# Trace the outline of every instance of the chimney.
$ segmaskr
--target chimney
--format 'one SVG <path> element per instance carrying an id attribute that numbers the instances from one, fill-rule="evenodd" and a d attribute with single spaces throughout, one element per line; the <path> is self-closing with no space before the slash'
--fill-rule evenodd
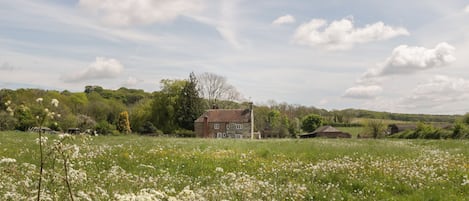
<path id="1" fill-rule="evenodd" d="M 254 139 L 254 115 L 253 106 L 253 102 L 250 102 L 249 105 L 250 113 L 251 129 L 251 139 Z"/>
<path id="2" fill-rule="evenodd" d="M 204 121 L 203 136 L 205 138 L 207 138 L 209 134 L 209 128 L 208 121 L 208 117 L 206 114 L 204 117 Z"/>

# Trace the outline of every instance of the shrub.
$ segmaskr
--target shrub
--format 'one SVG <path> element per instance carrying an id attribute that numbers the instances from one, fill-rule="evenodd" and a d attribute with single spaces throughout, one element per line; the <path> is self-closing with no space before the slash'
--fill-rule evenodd
<path id="1" fill-rule="evenodd" d="M 116 129 L 114 125 L 110 124 L 106 121 L 102 120 L 96 124 L 95 129 L 99 134 L 106 135 L 113 134 Z"/>
<path id="2" fill-rule="evenodd" d="M 177 129 L 179 130 L 175 130 L 174 134 L 178 137 L 195 137 L 195 132 L 191 130 L 181 129 Z"/>

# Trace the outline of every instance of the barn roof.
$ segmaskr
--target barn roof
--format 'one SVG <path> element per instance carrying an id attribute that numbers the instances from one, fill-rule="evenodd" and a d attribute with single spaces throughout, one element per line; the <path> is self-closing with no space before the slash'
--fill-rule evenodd
<path id="1" fill-rule="evenodd" d="M 199 118 L 194 121 L 197 122 L 204 122 L 204 118 L 207 117 L 209 123 L 210 122 L 219 122 L 240 123 L 246 123 L 250 122 L 250 110 L 248 109 L 211 109 L 202 114 Z"/>
<path id="2" fill-rule="evenodd" d="M 312 133 L 320 133 L 335 132 L 341 132 L 341 131 L 331 126 L 323 126 L 318 128 Z"/>

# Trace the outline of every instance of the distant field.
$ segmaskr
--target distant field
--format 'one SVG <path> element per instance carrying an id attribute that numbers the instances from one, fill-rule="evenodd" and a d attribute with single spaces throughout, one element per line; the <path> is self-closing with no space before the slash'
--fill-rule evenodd
<path id="1" fill-rule="evenodd" d="M 359 134 L 363 135 L 364 131 L 364 127 L 334 127 L 341 131 L 349 133 L 352 135 L 352 138 L 356 138 L 358 134 Z"/>
<path id="2" fill-rule="evenodd" d="M 131 136 L 110 136 L 62 138 L 65 143 L 59 143 L 57 135 L 48 135 L 47 148 L 55 147 L 70 157 L 68 176 L 75 200 L 466 200 L 469 196 L 469 141 L 443 140 L 387 140 L 329 139 L 294 139 L 274 140 L 186 139 Z M 36 134 L 9 132 L 0 132 L 0 200 L 34 200 L 36 193 L 38 170 L 38 147 Z M 43 200 L 69 200 L 69 195 L 64 183 L 63 162 L 58 155 L 49 154 L 46 163 Z"/>

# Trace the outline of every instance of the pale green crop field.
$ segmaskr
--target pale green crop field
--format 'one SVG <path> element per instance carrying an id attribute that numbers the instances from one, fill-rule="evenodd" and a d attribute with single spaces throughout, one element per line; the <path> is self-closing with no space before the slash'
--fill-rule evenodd
<path id="1" fill-rule="evenodd" d="M 60 138 L 56 135 L 47 135 L 46 150 L 56 149 L 46 154 L 45 167 L 41 200 L 71 200 L 65 181 L 69 182 L 73 200 L 469 200 L 469 141 L 443 140 L 403 140 L 315 139 L 247 140 L 185 139 L 134 136 L 110 136 L 86 137 L 80 136 Z M 39 169 L 39 160 L 37 134 L 8 132 L 0 132 L 0 200 L 36 200 Z M 67 157 L 68 171 L 65 175 L 63 155 Z M 61 150 L 62 155 L 56 153 Z"/>

